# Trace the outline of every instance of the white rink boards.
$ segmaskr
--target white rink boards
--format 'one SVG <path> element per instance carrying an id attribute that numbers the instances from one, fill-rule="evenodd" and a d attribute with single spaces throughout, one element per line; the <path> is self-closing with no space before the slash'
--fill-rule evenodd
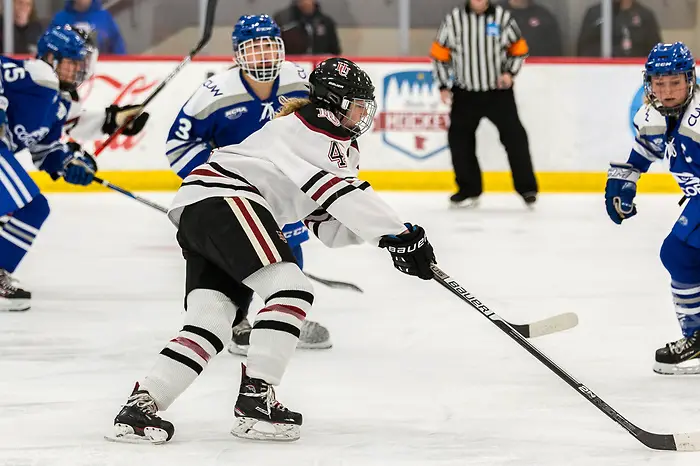
<path id="1" fill-rule="evenodd" d="M 307 270 L 320 276 L 354 282 L 366 290 L 362 295 L 315 286 L 318 299 L 309 317 L 329 326 L 335 346 L 330 351 L 297 352 L 277 393 L 280 401 L 305 415 L 301 441 L 289 444 L 254 443 L 229 436 L 241 360 L 224 352 L 163 416 L 175 423 L 175 439 L 165 446 L 111 444 L 101 439 L 136 380 L 148 371 L 160 349 L 181 325 L 184 264 L 174 240 L 174 229 L 162 215 L 116 194 L 53 194 L 48 196 L 53 209 L 35 248 L 15 275 L 35 294 L 34 308 L 25 314 L 0 314 L 0 466 L 225 465 L 315 465 L 319 466 L 412 465 L 697 465 L 700 454 L 650 451 L 598 411 L 476 312 L 433 282 L 421 282 L 394 271 L 387 253 L 367 246 L 329 251 L 314 239 L 305 250 Z M 606 218 L 602 195 L 543 195 L 535 212 L 528 212 L 514 195 L 486 195 L 479 211 L 448 211 L 446 195 L 381 193 L 407 220 L 425 226 L 442 268 L 503 317 L 518 323 L 564 312 L 577 312 L 581 322 L 575 329 L 533 341 L 543 351 L 629 419 L 646 430 L 665 433 L 700 430 L 697 378 L 665 378 L 651 373 L 654 349 L 679 336 L 665 273 L 657 256 L 660 245 L 679 213 L 676 195 L 638 196 L 639 216 L 618 227 Z M 166 205 L 172 193 L 143 194 Z"/>

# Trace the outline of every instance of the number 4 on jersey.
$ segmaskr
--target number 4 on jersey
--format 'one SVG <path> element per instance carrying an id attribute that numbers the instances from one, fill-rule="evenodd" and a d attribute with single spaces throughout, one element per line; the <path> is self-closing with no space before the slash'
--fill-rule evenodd
<path id="1" fill-rule="evenodd" d="M 340 144 L 336 141 L 332 141 L 328 155 L 329 159 L 333 162 L 336 162 L 339 168 L 347 168 L 347 159 L 344 153 Z"/>

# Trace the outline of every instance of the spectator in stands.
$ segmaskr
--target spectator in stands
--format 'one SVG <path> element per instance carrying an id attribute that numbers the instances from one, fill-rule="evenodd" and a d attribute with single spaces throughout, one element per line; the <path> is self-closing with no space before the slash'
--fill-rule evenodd
<path id="1" fill-rule="evenodd" d="M 507 0 L 507 6 L 520 29 L 529 47 L 529 56 L 562 56 L 562 43 L 559 25 L 557 19 L 548 9 L 543 6 L 536 4 L 534 0 Z"/>
<path id="2" fill-rule="evenodd" d="M 126 50 L 125 45 L 117 24 L 109 11 L 102 9 L 101 0 L 66 0 L 64 10 L 57 13 L 52 22 L 51 26 L 61 26 L 67 24 L 80 28 L 88 32 L 97 31 L 98 48 L 101 55 L 118 54 L 125 54 Z"/>
<path id="3" fill-rule="evenodd" d="M 662 41 L 659 26 L 653 11 L 646 7 L 636 0 L 614 0 L 613 8 L 612 57 L 646 57 L 653 46 Z M 601 29 L 602 16 L 601 5 L 597 4 L 589 8 L 584 17 L 578 42 L 578 56 L 601 56 Z"/>
<path id="4" fill-rule="evenodd" d="M 293 0 L 290 7 L 275 14 L 274 19 L 280 27 L 287 54 L 340 55 L 341 51 L 335 21 L 321 12 L 318 2 L 314 0 Z"/>
<path id="5" fill-rule="evenodd" d="M 35 55 L 37 51 L 37 43 L 44 31 L 44 26 L 38 19 L 34 7 L 34 0 L 14 0 L 13 4 L 14 14 L 14 53 Z M 4 20 L 3 15 L 0 15 L 0 51 L 4 50 Z"/>

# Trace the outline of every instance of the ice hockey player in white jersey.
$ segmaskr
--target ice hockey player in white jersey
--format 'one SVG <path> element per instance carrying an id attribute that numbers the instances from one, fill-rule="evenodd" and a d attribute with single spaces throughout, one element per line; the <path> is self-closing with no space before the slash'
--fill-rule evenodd
<path id="1" fill-rule="evenodd" d="M 232 42 L 236 66 L 213 76 L 201 85 L 188 100 L 178 114 L 170 130 L 166 144 L 166 154 L 171 167 L 181 178 L 185 178 L 193 169 L 207 161 L 212 149 L 241 142 L 268 122 L 289 98 L 308 97 L 307 75 L 304 69 L 285 60 L 285 52 L 279 27 L 269 15 L 246 15 L 239 18 L 232 33 Z M 306 349 L 326 349 L 332 346 L 329 331 L 317 322 L 306 320 L 299 339 L 298 347 Z M 283 226 L 282 230 L 299 265 L 303 270 L 304 262 L 302 243 L 309 239 L 308 231 L 300 221 Z M 231 353 L 245 355 L 248 347 L 251 326 L 246 316 L 248 311 L 243 311 L 244 318 L 232 329 L 232 340 L 228 348 Z"/>
<path id="2" fill-rule="evenodd" d="M 358 176 L 360 156 L 356 138 L 370 127 L 375 111 L 374 88 L 368 75 L 350 60 L 335 57 L 320 63 L 310 76 L 310 98 L 288 100 L 275 119 L 240 143 L 215 150 L 207 162 L 193 170 L 184 180 L 167 215 L 178 228 L 177 238 L 186 259 L 186 311 L 183 328 L 162 350 L 152 371 L 138 383 L 114 421 L 114 440 L 140 440 L 162 443 L 173 438 L 174 425 L 158 416 L 194 381 L 212 358 L 223 349 L 240 308 L 254 291 L 265 300 L 265 307 L 260 310 L 250 336 L 250 345 L 234 410 L 235 422 L 231 432 L 236 437 L 265 440 L 294 440 L 299 438 L 302 415 L 286 408 L 277 400 L 272 386 L 279 385 L 296 346 L 302 324 L 314 301 L 313 288 L 298 266 L 279 225 L 301 220 L 329 248 L 366 243 L 388 249 L 397 270 L 429 281 L 432 277 L 433 250 L 422 227 L 402 222 L 394 211 Z"/>
<path id="3" fill-rule="evenodd" d="M 149 117 L 148 112 L 143 112 L 142 105 L 130 105 L 120 106 L 113 104 L 103 109 L 85 109 L 76 86 L 62 88 L 61 98 L 69 112 L 64 125 L 64 131 L 71 139 L 72 147 L 76 150 L 80 149 L 76 142 L 97 140 L 112 134 L 131 117 L 135 116 L 122 132 L 123 136 L 133 136 L 138 134 L 145 126 Z M 86 60 L 87 65 L 85 81 L 91 79 L 94 75 L 99 55 L 94 31 L 90 33 L 83 29 L 76 28 L 76 30 L 86 42 L 87 55 Z"/>

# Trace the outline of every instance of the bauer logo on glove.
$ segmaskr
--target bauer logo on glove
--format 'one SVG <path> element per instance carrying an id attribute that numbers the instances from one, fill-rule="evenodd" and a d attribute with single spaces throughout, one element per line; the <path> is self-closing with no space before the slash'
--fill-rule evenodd
<path id="1" fill-rule="evenodd" d="M 403 254 L 409 254 L 414 252 L 418 249 L 424 246 L 427 242 L 427 238 L 422 237 L 417 243 L 402 247 L 391 246 L 391 245 L 386 246 L 386 248 L 390 253 Z"/>
<path id="2" fill-rule="evenodd" d="M 379 243 L 379 248 L 385 248 L 389 251 L 396 269 L 403 273 L 421 278 L 425 280 L 429 280 L 433 278 L 433 273 L 430 265 L 436 262 L 432 246 L 429 242 L 423 228 L 419 226 L 406 223 L 407 232 L 399 235 L 391 235 L 382 237 Z"/>

